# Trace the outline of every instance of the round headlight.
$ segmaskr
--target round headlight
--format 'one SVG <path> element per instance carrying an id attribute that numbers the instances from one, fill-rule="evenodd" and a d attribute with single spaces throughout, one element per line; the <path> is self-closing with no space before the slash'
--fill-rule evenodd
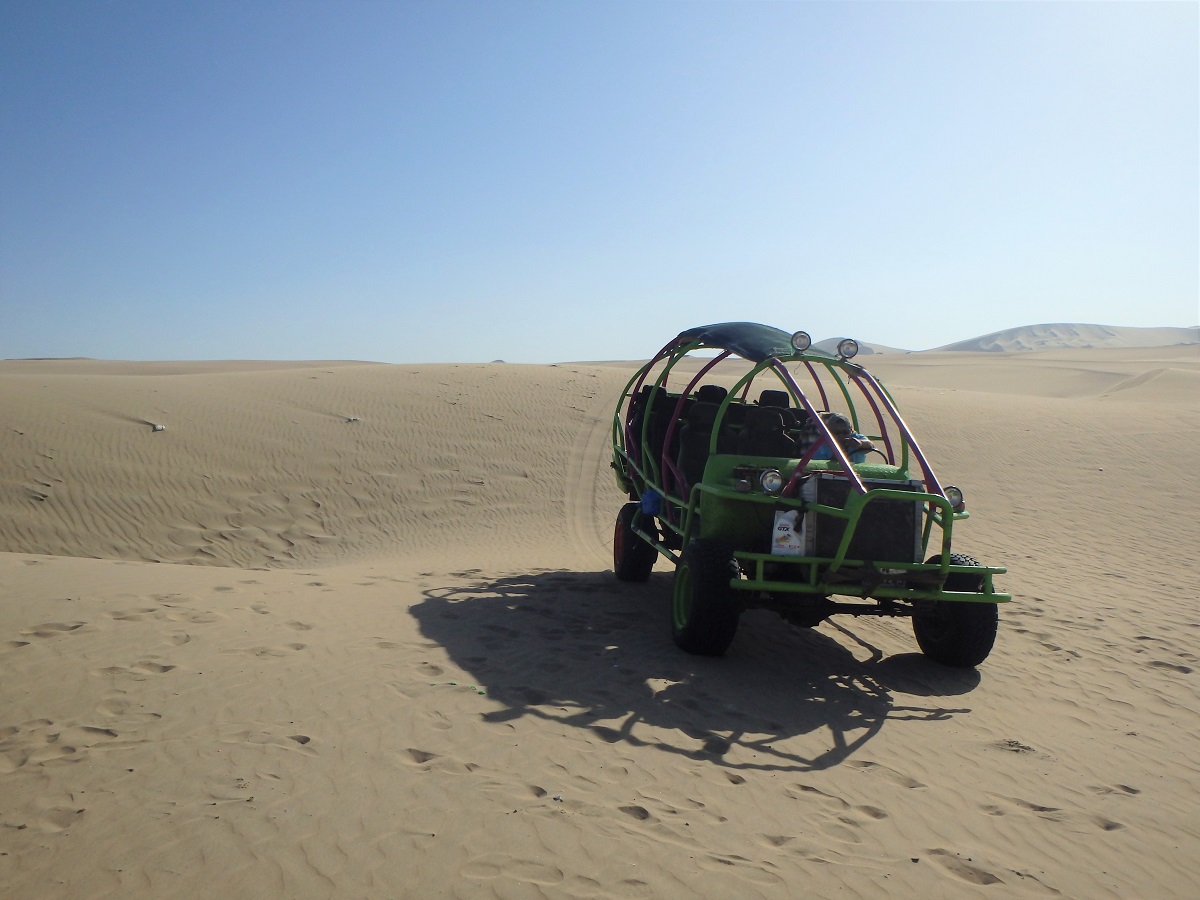
<path id="1" fill-rule="evenodd" d="M 810 335 L 804 331 L 797 331 L 791 337 L 790 342 L 792 347 L 799 352 L 805 352 L 810 348 L 812 343 Z"/>
<path id="2" fill-rule="evenodd" d="M 963 493 L 959 487 L 949 485 L 944 487 L 944 495 L 951 504 L 954 512 L 962 512 L 965 508 L 965 503 Z"/>
<path id="3" fill-rule="evenodd" d="M 837 344 L 837 352 L 839 356 L 844 359 L 850 359 L 857 355 L 859 351 L 859 346 L 856 340 L 846 338 Z"/>
<path id="4" fill-rule="evenodd" d="M 769 469 L 762 472 L 759 478 L 759 483 L 765 493 L 772 494 L 776 494 L 780 492 L 784 485 L 783 477 L 779 471 L 775 469 Z"/>

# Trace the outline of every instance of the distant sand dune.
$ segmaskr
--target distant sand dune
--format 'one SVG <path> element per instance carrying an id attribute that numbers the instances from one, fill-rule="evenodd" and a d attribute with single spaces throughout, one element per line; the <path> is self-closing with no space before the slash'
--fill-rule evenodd
<path id="1" fill-rule="evenodd" d="M 844 618 L 801 630 L 760 609 L 746 614 L 724 659 L 686 657 L 670 641 L 671 566 L 661 561 L 647 585 L 619 584 L 611 572 L 612 521 L 623 499 L 607 466 L 612 413 L 631 364 L 405 366 L 358 363 L 112 363 L 90 360 L 0 361 L 0 881 L 12 897 L 674 897 L 1195 897 L 1200 878 L 1200 661 L 1196 574 L 1200 362 L 1196 347 L 876 354 L 867 363 L 886 383 L 943 480 L 963 487 L 972 516 L 955 527 L 955 547 L 1008 569 L 997 649 L 977 671 L 946 670 L 919 656 L 908 622 Z"/>
<path id="2" fill-rule="evenodd" d="M 943 351 L 1004 352 L 1073 348 L 1092 349 L 1134 347 L 1154 347 L 1200 344 L 1200 327 L 1176 328 L 1144 328 L 1080 324 L 1058 323 L 1019 327 L 991 333 L 977 338 L 954 343 L 937 348 Z"/>

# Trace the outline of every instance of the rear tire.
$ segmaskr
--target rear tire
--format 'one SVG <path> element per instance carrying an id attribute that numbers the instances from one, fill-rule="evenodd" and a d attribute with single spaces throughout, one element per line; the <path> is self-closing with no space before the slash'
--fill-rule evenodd
<path id="1" fill-rule="evenodd" d="M 994 644 L 998 628 L 997 604 L 956 601 L 937 601 L 931 611 L 913 616 L 912 623 L 917 642 L 926 657 L 948 666 L 968 668 L 977 666 L 987 658 Z M 949 573 L 945 583 L 945 590 L 964 592 L 981 592 L 983 588 L 983 577 L 965 573 Z M 951 565 L 980 565 L 973 557 L 952 553 L 950 560 Z M 935 563 L 940 561 L 940 557 L 933 557 L 928 562 Z"/>
<path id="2" fill-rule="evenodd" d="M 613 548 L 614 556 L 614 572 L 619 580 L 630 582 L 644 582 L 648 580 L 658 555 L 657 550 L 632 530 L 632 523 L 640 508 L 640 503 L 630 502 L 623 506 L 616 517 Z M 643 530 L 653 530 L 652 522 L 648 528 L 643 525 Z"/>
<path id="3" fill-rule="evenodd" d="M 686 547 L 677 565 L 673 587 L 672 628 L 675 643 L 686 652 L 697 655 L 716 656 L 724 654 L 736 634 L 742 605 L 730 583 L 738 574 L 737 565 L 727 545 L 720 541 L 711 539 L 694 539 Z"/>

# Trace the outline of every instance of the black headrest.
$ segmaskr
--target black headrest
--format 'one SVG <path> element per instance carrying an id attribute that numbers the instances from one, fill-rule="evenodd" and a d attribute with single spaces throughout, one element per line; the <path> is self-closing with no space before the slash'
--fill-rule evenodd
<path id="1" fill-rule="evenodd" d="M 790 399 L 787 391 L 767 389 L 761 392 L 759 398 L 759 405 L 763 407 L 786 408 L 790 407 Z"/>
<path id="2" fill-rule="evenodd" d="M 713 384 L 704 384 L 699 387 L 697 391 L 697 401 L 707 403 L 721 403 L 727 395 L 727 389 L 722 386 Z"/>

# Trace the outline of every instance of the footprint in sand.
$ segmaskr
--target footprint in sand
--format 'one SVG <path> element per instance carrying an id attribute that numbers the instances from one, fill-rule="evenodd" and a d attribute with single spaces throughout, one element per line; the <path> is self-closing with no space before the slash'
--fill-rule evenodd
<path id="1" fill-rule="evenodd" d="M 453 726 L 452 721 L 443 714 L 435 710 L 426 714 L 427 725 L 438 730 L 450 730 Z"/>
<path id="2" fill-rule="evenodd" d="M 785 883 L 783 879 L 743 856 L 736 854 L 720 854 L 710 853 L 700 857 L 697 861 L 701 867 L 713 871 L 720 871 L 724 868 L 737 867 L 739 871 L 739 875 L 749 881 L 764 886 L 779 886 Z"/>
<path id="3" fill-rule="evenodd" d="M 133 703 L 120 694 L 115 694 L 104 698 L 96 708 L 99 713 L 106 716 L 117 717 L 126 714 L 133 707 Z"/>
<path id="4" fill-rule="evenodd" d="M 761 834 L 759 836 L 769 847 L 776 848 L 782 847 L 791 842 L 796 840 L 796 836 Z"/>
<path id="5" fill-rule="evenodd" d="M 785 789 L 784 794 L 793 799 L 812 799 L 826 807 L 825 820 L 821 825 L 824 831 L 840 840 L 852 843 L 861 843 L 860 830 L 867 826 L 872 822 L 888 818 L 889 814 L 881 808 L 869 805 L 854 805 L 841 798 L 809 785 L 798 783 Z"/>
<path id="6" fill-rule="evenodd" d="M 896 783 L 905 788 L 914 789 L 926 788 L 926 784 L 888 767 L 871 761 L 861 760 L 854 760 L 849 762 L 850 765 L 878 775 Z"/>
<path id="7" fill-rule="evenodd" d="M 640 822 L 654 824 L 659 821 L 651 812 L 644 807 L 639 805 L 627 805 L 618 807 L 618 811 Z"/>
<path id="8" fill-rule="evenodd" d="M 220 620 L 224 617 L 215 611 L 199 610 L 184 608 L 177 608 L 166 614 L 166 618 L 171 621 L 179 621 L 191 624 L 209 624 Z"/>
<path id="9" fill-rule="evenodd" d="M 139 607 L 134 609 L 110 611 L 108 614 L 111 618 L 118 621 L 139 621 L 154 615 L 158 611 L 158 607 Z"/>
<path id="10" fill-rule="evenodd" d="M 277 658 L 287 656 L 289 651 L 299 651 L 304 649 L 308 646 L 302 643 L 293 643 L 278 647 L 259 646 L 244 648 L 230 648 L 220 651 L 227 654 L 248 654 L 260 658 L 270 657 Z"/>
<path id="11" fill-rule="evenodd" d="M 142 660 L 130 667 L 132 672 L 144 674 L 163 674 L 175 669 L 176 665 L 158 663 L 152 660 Z"/>
<path id="12" fill-rule="evenodd" d="M 423 765 L 437 758 L 438 754 L 413 748 L 408 748 L 405 752 L 409 759 L 414 763 L 418 765 Z"/>
<path id="13" fill-rule="evenodd" d="M 983 744 L 985 750 L 993 750 L 1041 759 L 1052 759 L 1049 755 L 1032 747 L 1014 739 L 1004 739 Z"/>
<path id="14" fill-rule="evenodd" d="M 88 623 L 81 622 L 60 622 L 48 623 L 32 626 L 27 629 L 23 629 L 21 633 L 24 636 L 29 636 L 41 638 L 54 638 L 77 630 Z"/>
<path id="15" fill-rule="evenodd" d="M 73 809 L 61 807 L 55 807 L 43 812 L 38 820 L 37 826 L 43 833 L 61 833 L 80 820 L 87 809 Z"/>
<path id="16" fill-rule="evenodd" d="M 303 734 L 278 735 L 242 726 L 222 726 L 219 739 L 224 744 L 235 744 L 242 743 L 258 745 L 266 745 L 314 756 L 316 751 L 312 745 L 313 737 Z"/>
<path id="17" fill-rule="evenodd" d="M 60 760 L 70 763 L 79 761 L 92 746 L 118 737 L 118 732 L 112 729 L 98 726 L 70 724 L 65 726 L 48 719 L 38 719 L 0 730 L 0 773 L 9 773 L 28 765 L 46 765 Z"/>
<path id="18" fill-rule="evenodd" d="M 1051 807 L 1019 798 L 998 796 L 995 803 L 981 805 L 981 810 L 991 816 L 1003 816 L 1012 813 L 1022 813 L 1031 814 L 1040 819 L 1069 826 L 1073 829 L 1078 829 L 1081 823 L 1086 823 L 1102 831 L 1109 832 L 1123 829 L 1125 824 L 1100 815 L 1081 812 L 1074 812 L 1056 807 Z M 1094 793 L 1125 793 L 1116 789 L 1092 787 Z"/>
<path id="19" fill-rule="evenodd" d="M 1117 784 L 1112 786 L 1102 785 L 1097 785 L 1089 786 L 1089 789 L 1095 793 L 1105 795 L 1125 795 L 1129 796 L 1141 794 L 1141 790 L 1124 784 Z"/>
<path id="20" fill-rule="evenodd" d="M 174 665 L 161 663 L 149 659 L 139 661 L 129 666 L 111 666 L 93 670 L 93 674 L 101 676 L 115 676 L 130 675 L 135 676 L 153 674 L 164 674 L 178 668 Z"/>
<path id="21" fill-rule="evenodd" d="M 964 858 L 946 849 L 936 848 L 928 853 L 938 865 L 954 876 L 968 883 L 979 885 L 1002 884 L 1003 880 L 996 875 L 974 864 L 971 858 Z"/>

